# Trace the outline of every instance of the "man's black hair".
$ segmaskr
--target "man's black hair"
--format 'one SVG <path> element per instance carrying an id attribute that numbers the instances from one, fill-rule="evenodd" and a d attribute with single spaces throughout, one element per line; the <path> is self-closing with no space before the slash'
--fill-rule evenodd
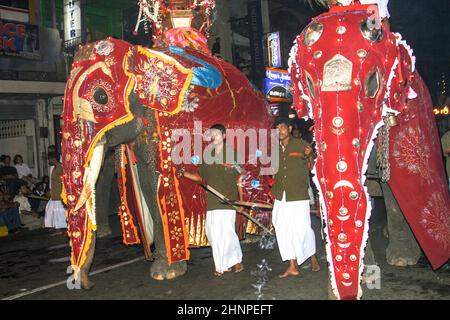
<path id="1" fill-rule="evenodd" d="M 290 126 L 292 126 L 292 121 L 288 117 L 280 116 L 276 118 L 274 124 L 274 128 L 277 128 L 278 125 L 283 124 L 284 124 L 289 127 Z"/>
<path id="2" fill-rule="evenodd" d="M 215 124 L 209 129 L 213 129 L 220 130 L 224 136 L 226 134 L 226 130 L 225 126 L 224 126 L 221 124 Z"/>

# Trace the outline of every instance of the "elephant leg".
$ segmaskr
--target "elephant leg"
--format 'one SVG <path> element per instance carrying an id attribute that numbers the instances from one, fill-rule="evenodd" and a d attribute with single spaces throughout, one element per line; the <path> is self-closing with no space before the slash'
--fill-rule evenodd
<path id="1" fill-rule="evenodd" d="M 155 249 L 153 253 L 154 261 L 150 269 L 150 275 L 153 279 L 158 280 L 173 279 L 185 274 L 187 270 L 187 263 L 183 261 L 172 263 L 169 267 L 166 249 L 163 224 L 157 204 L 157 190 L 159 174 L 155 169 L 154 158 L 155 153 L 152 147 L 148 145 L 138 145 L 136 149 L 135 149 L 138 160 L 138 169 L 141 186 L 144 192 L 145 199 L 152 215 L 154 227 L 154 245 Z M 149 155 L 152 155 L 153 159 L 148 159 Z"/>
<path id="2" fill-rule="evenodd" d="M 113 188 L 111 187 L 114 183 L 115 166 L 114 165 L 114 153 L 108 151 L 105 156 L 104 164 L 100 172 L 99 177 L 96 184 L 96 190 L 102 190 L 102 192 L 98 192 L 96 198 L 96 206 L 97 232 L 97 236 L 100 238 L 110 235 L 112 232 L 109 223 L 109 218 L 111 207 L 111 191 Z"/>
<path id="3" fill-rule="evenodd" d="M 381 183 L 383 191 L 387 214 L 387 225 L 389 236 L 389 243 L 386 252 L 386 257 L 387 261 L 390 265 L 399 266 L 415 265 L 418 261 L 421 255 L 421 250 L 407 222 L 404 217 L 392 192 L 387 183 Z"/>
<path id="4" fill-rule="evenodd" d="M 156 199 L 157 191 L 158 176 L 155 171 L 145 166 L 137 166 L 140 167 L 139 173 L 141 184 L 145 194 L 146 200 L 149 206 L 149 209 L 152 214 L 154 226 L 154 245 L 155 249 L 153 255 L 155 260 L 150 269 L 150 275 L 153 279 L 158 280 L 173 279 L 186 273 L 187 269 L 187 263 L 183 261 L 173 263 L 169 266 L 167 257 L 163 225 Z"/>
<path id="5" fill-rule="evenodd" d="M 87 258 L 84 264 L 80 270 L 80 277 L 81 287 L 86 290 L 91 290 L 95 284 L 89 280 L 89 271 L 92 264 L 95 250 L 96 237 L 96 233 L 94 231 L 92 234 L 91 243 L 89 248 L 87 252 Z"/>

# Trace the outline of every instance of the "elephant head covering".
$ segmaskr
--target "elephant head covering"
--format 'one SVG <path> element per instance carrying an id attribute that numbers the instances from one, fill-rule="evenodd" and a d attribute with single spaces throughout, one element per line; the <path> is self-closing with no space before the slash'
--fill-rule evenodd
<path id="1" fill-rule="evenodd" d="M 390 169 L 390 185 L 409 224 L 434 267 L 442 265 L 450 257 L 450 203 L 438 142 L 436 126 L 431 110 L 431 103 L 428 92 L 415 68 L 415 58 L 411 49 L 402 38 L 400 34 L 392 33 L 383 26 L 376 28 L 369 26 L 373 18 L 368 5 L 354 4 L 350 6 L 332 6 L 330 11 L 314 18 L 294 43 L 289 64 L 293 83 L 294 103 L 299 117 L 309 117 L 315 119 L 314 136 L 319 150 L 314 170 L 314 181 L 319 191 L 324 228 L 327 241 L 326 246 L 333 291 L 338 298 L 347 299 L 361 298 L 362 292 L 360 284 L 364 265 L 363 261 L 368 234 L 371 205 L 364 182 L 368 159 L 379 130 L 385 134 L 378 137 L 386 169 Z M 408 194 L 416 194 L 413 200 Z"/>

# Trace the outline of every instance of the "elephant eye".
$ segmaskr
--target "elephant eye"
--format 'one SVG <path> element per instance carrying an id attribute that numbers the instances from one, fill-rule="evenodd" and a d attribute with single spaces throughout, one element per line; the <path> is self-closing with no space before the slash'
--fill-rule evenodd
<path id="1" fill-rule="evenodd" d="M 366 97 L 374 98 L 379 90 L 380 88 L 381 83 L 382 79 L 381 73 L 379 69 L 374 67 L 369 73 L 366 79 L 365 84 L 365 93 Z"/>
<path id="2" fill-rule="evenodd" d="M 99 104 L 106 105 L 108 102 L 108 96 L 106 92 L 103 88 L 100 87 L 96 89 L 94 93 L 94 100 Z"/>

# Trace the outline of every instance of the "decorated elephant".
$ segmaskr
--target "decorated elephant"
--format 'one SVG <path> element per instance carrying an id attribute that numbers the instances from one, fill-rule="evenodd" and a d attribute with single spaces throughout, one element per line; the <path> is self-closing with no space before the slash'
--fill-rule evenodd
<path id="1" fill-rule="evenodd" d="M 348 6 L 332 6 L 330 11 L 313 18 L 311 22 L 295 40 L 290 59 L 290 70 L 293 82 L 294 104 L 300 117 L 314 118 L 314 135 L 317 146 L 317 157 L 314 169 L 314 181 L 319 193 L 332 292 L 339 299 L 359 299 L 362 295 L 361 280 L 371 212 L 371 204 L 365 183 L 369 157 L 377 137 L 378 164 L 383 170 L 383 176 L 414 234 L 433 267 L 438 268 L 450 258 L 450 202 L 435 121 L 432 112 L 431 101 L 427 88 L 415 68 L 415 58 L 411 49 L 399 34 L 390 32 L 384 24 L 374 28 L 373 12 L 367 6 L 356 4 Z"/>
<path id="2" fill-rule="evenodd" d="M 185 179 L 178 179 L 175 155 L 182 159 L 185 166 L 194 166 L 201 157 L 204 130 L 219 122 L 229 129 L 271 129 L 272 121 L 263 95 L 256 91 L 242 73 L 230 64 L 211 55 L 208 50 L 204 36 L 193 28 L 171 29 L 171 35 L 177 35 L 173 43 L 151 49 L 111 38 L 80 47 L 76 54 L 65 92 L 62 132 L 63 182 L 63 200 L 67 206 L 68 233 L 72 250 L 71 263 L 84 289 L 93 287 L 87 276 L 94 256 L 97 225 L 96 217 L 99 198 L 101 208 L 105 207 L 105 195 L 110 187 L 108 183 L 116 172 L 120 195 L 120 216 L 125 245 L 142 243 L 147 257 L 152 256 L 155 260 L 151 268 L 151 276 L 157 280 L 172 279 L 185 273 L 190 246 L 201 246 L 207 244 L 204 228 L 205 208 L 205 193 L 201 187 Z M 260 155 L 248 150 L 243 157 L 248 160 L 242 167 L 247 200 L 265 201 L 264 177 L 259 177 Z M 193 147 L 193 152 L 176 153 L 177 142 Z M 178 132 L 188 132 L 184 137 Z"/>

